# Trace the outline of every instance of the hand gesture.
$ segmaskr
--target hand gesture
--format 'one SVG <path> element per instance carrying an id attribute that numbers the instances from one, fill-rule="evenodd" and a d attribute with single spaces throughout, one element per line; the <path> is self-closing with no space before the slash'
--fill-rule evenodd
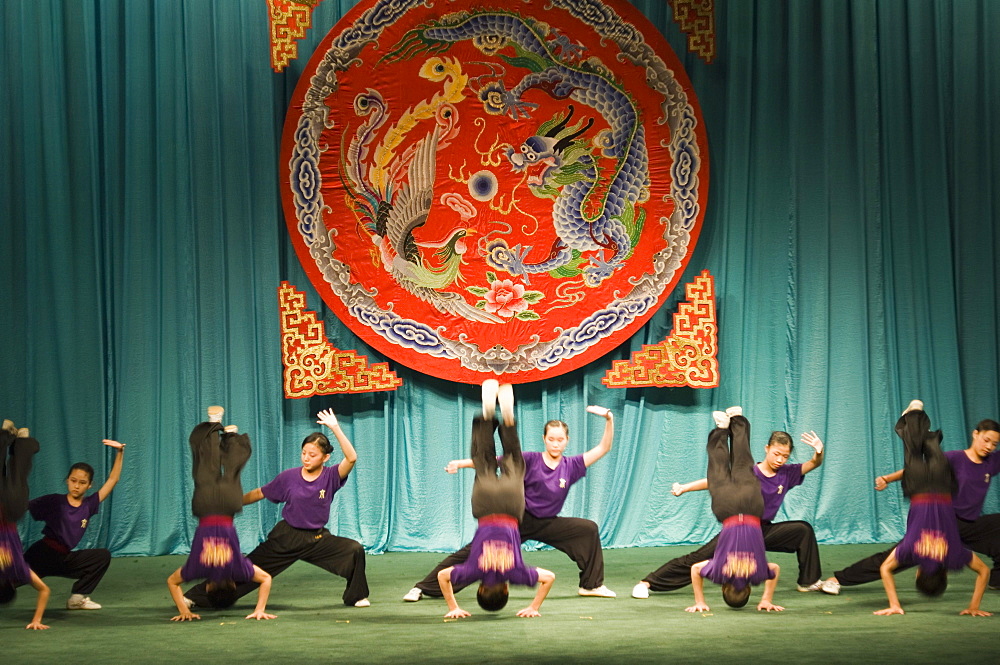
<path id="1" fill-rule="evenodd" d="M 200 615 L 194 613 L 189 611 L 184 611 L 180 614 L 171 618 L 171 621 L 188 621 L 199 620 L 201 619 Z"/>
<path id="2" fill-rule="evenodd" d="M 119 442 L 114 440 L 107 439 L 103 439 L 102 441 L 104 445 L 120 450 L 124 450 L 125 444 Z"/>
<path id="3" fill-rule="evenodd" d="M 882 491 L 888 487 L 888 483 L 883 476 L 878 476 L 875 480 L 875 489 L 878 491 Z"/>
<path id="4" fill-rule="evenodd" d="M 823 453 L 824 447 L 822 440 L 818 437 L 814 431 L 803 433 L 800 439 L 802 443 L 809 446 L 814 449 L 815 453 L 819 455 Z"/>
<path id="5" fill-rule="evenodd" d="M 603 417 L 607 420 L 612 420 L 613 416 L 610 410 L 604 407 L 593 405 L 586 407 L 586 410 L 590 413 Z"/>
<path id="6" fill-rule="evenodd" d="M 684 493 L 684 486 L 678 482 L 673 482 L 671 492 L 673 496 L 679 496 Z"/>
<path id="7" fill-rule="evenodd" d="M 472 615 L 470 613 L 464 610 L 459 607 L 454 608 L 456 609 L 450 611 L 444 615 L 444 619 L 445 618 L 457 619 L 469 617 Z"/>
<path id="8" fill-rule="evenodd" d="M 276 615 L 266 613 L 262 610 L 256 611 L 245 617 L 246 619 L 267 620 L 273 619 L 277 618 Z"/>
<path id="9" fill-rule="evenodd" d="M 317 414 L 318 419 L 317 423 L 325 426 L 331 429 L 335 429 L 339 424 L 332 408 L 327 409 L 322 411 Z"/>
<path id="10" fill-rule="evenodd" d="M 772 612 L 770 611 L 780 612 L 786 609 L 782 606 L 778 606 L 768 601 L 762 601 L 758 603 L 757 607 L 757 611 L 761 611 Z"/>
<path id="11" fill-rule="evenodd" d="M 880 615 L 884 616 L 897 614 L 900 615 L 906 614 L 900 606 L 891 606 L 885 609 L 873 612 L 874 615 Z"/>
<path id="12" fill-rule="evenodd" d="M 459 468 L 457 460 L 452 460 L 445 466 L 445 471 L 450 474 L 454 474 L 458 472 Z"/>

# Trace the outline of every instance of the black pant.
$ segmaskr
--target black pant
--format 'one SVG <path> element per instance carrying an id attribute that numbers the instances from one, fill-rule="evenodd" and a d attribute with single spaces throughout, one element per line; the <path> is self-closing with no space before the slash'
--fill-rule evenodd
<path id="1" fill-rule="evenodd" d="M 950 465 L 941 449 L 942 434 L 940 430 L 933 432 L 929 431 L 930 419 L 923 410 L 913 410 L 900 417 L 895 426 L 896 433 L 902 439 L 904 446 L 904 470 L 902 480 L 903 495 L 909 497 L 915 494 L 928 493 L 952 494 L 955 487 L 955 478 Z"/>
<path id="2" fill-rule="evenodd" d="M 728 429 L 715 428 L 709 433 L 707 445 L 708 463 L 707 480 L 714 514 L 720 522 L 736 514 L 745 514 L 759 517 L 763 514 L 764 504 L 759 481 L 753 471 L 754 462 L 749 443 L 750 425 L 744 416 L 732 416 Z"/>
<path id="3" fill-rule="evenodd" d="M 192 513 L 199 518 L 211 515 L 227 515 L 231 517 L 242 510 L 242 488 L 240 475 L 251 455 L 250 438 L 245 434 L 225 433 L 220 423 L 203 422 L 196 426 L 190 434 L 189 441 L 192 454 L 192 472 L 195 484 L 195 489 L 192 500 Z"/>
<path id="4" fill-rule="evenodd" d="M 304 561 L 347 579 L 347 586 L 342 597 L 345 605 L 352 606 L 358 601 L 368 597 L 369 593 L 365 570 L 365 553 L 362 545 L 354 540 L 333 535 L 326 529 L 313 530 L 293 528 L 283 520 L 278 522 L 264 541 L 247 556 L 251 561 L 274 578 L 298 560 Z M 206 583 L 202 582 L 186 592 L 186 596 L 202 607 L 210 607 L 205 590 Z M 258 588 L 258 583 L 248 582 L 237 585 L 238 598 Z"/>
<path id="5" fill-rule="evenodd" d="M 72 588 L 73 594 L 89 595 L 94 591 L 110 566 L 111 558 L 109 550 L 102 548 L 64 552 L 52 547 L 44 538 L 31 546 L 25 553 L 25 559 L 31 569 L 40 577 L 57 576 L 76 580 Z"/>
<path id="6" fill-rule="evenodd" d="M 817 541 L 813 529 L 809 523 L 804 521 L 762 522 L 761 527 L 764 538 L 765 550 L 773 552 L 796 553 L 799 570 L 797 584 L 804 586 L 810 585 L 822 578 L 821 565 Z M 652 591 L 670 591 L 685 587 L 691 583 L 690 569 L 693 564 L 710 559 L 714 555 L 718 539 L 718 535 L 696 551 L 669 561 L 642 579 L 649 584 Z"/>
<path id="7" fill-rule="evenodd" d="M 28 437 L 18 437 L 5 430 L 0 430 L 0 521 L 15 522 L 21 518 L 27 510 L 29 497 L 28 478 L 31 469 L 33 455 L 39 451 L 39 445 L 36 439 Z"/>
<path id="8" fill-rule="evenodd" d="M 498 463 L 493 432 L 497 425 L 496 421 L 477 416 L 473 421 L 471 439 L 471 458 L 476 471 L 471 500 L 473 517 L 478 518 L 494 514 L 511 515 L 520 521 L 524 513 L 524 482 L 525 466 L 515 425 L 498 425 L 503 455 Z"/>

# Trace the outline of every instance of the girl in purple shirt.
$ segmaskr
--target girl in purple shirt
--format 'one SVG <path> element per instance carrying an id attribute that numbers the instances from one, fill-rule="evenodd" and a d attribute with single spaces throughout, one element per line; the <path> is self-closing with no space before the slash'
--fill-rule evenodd
<path id="1" fill-rule="evenodd" d="M 302 466 L 280 472 L 272 481 L 245 494 L 242 501 L 246 505 L 265 499 L 277 503 L 283 503 L 282 518 L 269 533 L 268 538 L 246 557 L 273 578 L 297 561 L 305 561 L 347 579 L 347 585 L 342 597 L 345 606 L 369 607 L 369 591 L 365 571 L 365 555 L 363 546 L 356 541 L 331 534 L 326 528 L 333 496 L 344 485 L 358 458 L 354 447 L 341 428 L 331 408 L 319 413 L 317 422 L 329 428 L 337 440 L 345 459 L 335 466 L 326 466 L 333 449 L 327 436 L 317 431 L 306 437 L 301 448 Z M 209 606 L 204 582 L 187 591 L 185 596 L 201 607 Z M 236 592 L 238 598 L 258 587 L 256 583 L 249 582 L 237 585 Z"/>
<path id="2" fill-rule="evenodd" d="M 43 538 L 32 545 L 25 554 L 25 558 L 31 568 L 41 577 L 52 575 L 76 580 L 67 603 L 67 610 L 101 610 L 101 606 L 88 597 L 96 588 L 110 565 L 111 557 L 109 550 L 104 548 L 73 550 L 84 536 L 91 517 L 98 512 L 99 506 L 111 493 L 121 476 L 125 444 L 105 438 L 103 444 L 117 450 L 109 476 L 97 493 L 86 496 L 92 485 L 94 470 L 89 464 L 80 462 L 73 465 L 66 479 L 68 494 L 48 494 L 29 501 L 29 511 L 34 519 L 45 523 L 42 533 Z"/>

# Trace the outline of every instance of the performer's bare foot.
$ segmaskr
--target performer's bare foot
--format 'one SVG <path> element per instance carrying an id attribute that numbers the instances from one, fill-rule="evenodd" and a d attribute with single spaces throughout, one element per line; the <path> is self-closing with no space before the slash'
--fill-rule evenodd
<path id="1" fill-rule="evenodd" d="M 511 384 L 503 384 L 499 386 L 498 395 L 502 419 L 505 425 L 512 426 L 515 424 L 514 409 L 514 404 L 513 389 Z"/>
<path id="2" fill-rule="evenodd" d="M 221 423 L 222 418 L 224 413 L 223 407 L 219 406 L 211 406 L 207 408 L 208 422 L 215 423 Z"/>
<path id="3" fill-rule="evenodd" d="M 494 418 L 496 405 L 498 394 L 498 381 L 494 379 L 487 379 L 482 384 L 483 417 L 487 420 L 491 420 Z"/>

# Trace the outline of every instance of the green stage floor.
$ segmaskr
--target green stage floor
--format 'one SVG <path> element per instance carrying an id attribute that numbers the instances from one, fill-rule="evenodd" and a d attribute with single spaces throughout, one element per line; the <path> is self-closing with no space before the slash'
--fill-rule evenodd
<path id="1" fill-rule="evenodd" d="M 45 619 L 50 631 L 25 631 L 36 596 L 31 587 L 22 587 L 14 603 L 0 609 L 0 640 L 4 665 L 115 663 L 502 663 L 908 663 L 1000 663 L 1000 616 L 979 618 L 957 615 L 968 604 L 974 578 L 969 571 L 954 576 L 943 598 L 923 599 L 913 588 L 911 571 L 899 575 L 900 596 L 906 616 L 872 616 L 887 603 L 880 583 L 844 589 L 839 597 L 795 591 L 796 564 L 793 555 L 772 555 L 783 571 L 774 602 L 787 608 L 782 614 L 754 612 L 758 589 L 744 610 L 727 609 L 716 586 L 708 586 L 709 615 L 684 613 L 692 599 L 690 588 L 637 600 L 630 597 L 631 588 L 645 574 L 691 547 L 605 550 L 607 585 L 619 593 L 617 600 L 578 597 L 576 566 L 563 554 L 552 551 L 525 553 L 526 562 L 553 570 L 558 578 L 539 619 L 518 619 L 514 613 L 528 604 L 533 591 L 515 587 L 506 610 L 492 615 L 478 609 L 472 588 L 461 593 L 458 600 L 474 617 L 445 622 L 443 599 L 404 603 L 401 596 L 443 556 L 435 553 L 395 553 L 367 557 L 372 606 L 362 610 L 341 605 L 342 579 L 300 562 L 275 579 L 269 610 L 279 618 L 265 622 L 245 621 L 257 597 L 251 594 L 227 611 L 203 611 L 200 623 L 171 623 L 175 613 L 164 581 L 182 561 L 184 557 L 117 558 L 94 597 L 105 609 L 89 612 L 64 610 L 70 582 L 59 578 L 46 578 L 54 592 Z M 881 548 L 877 545 L 821 546 L 825 575 Z M 1000 591 L 988 591 L 982 608 L 1000 614 Z"/>

